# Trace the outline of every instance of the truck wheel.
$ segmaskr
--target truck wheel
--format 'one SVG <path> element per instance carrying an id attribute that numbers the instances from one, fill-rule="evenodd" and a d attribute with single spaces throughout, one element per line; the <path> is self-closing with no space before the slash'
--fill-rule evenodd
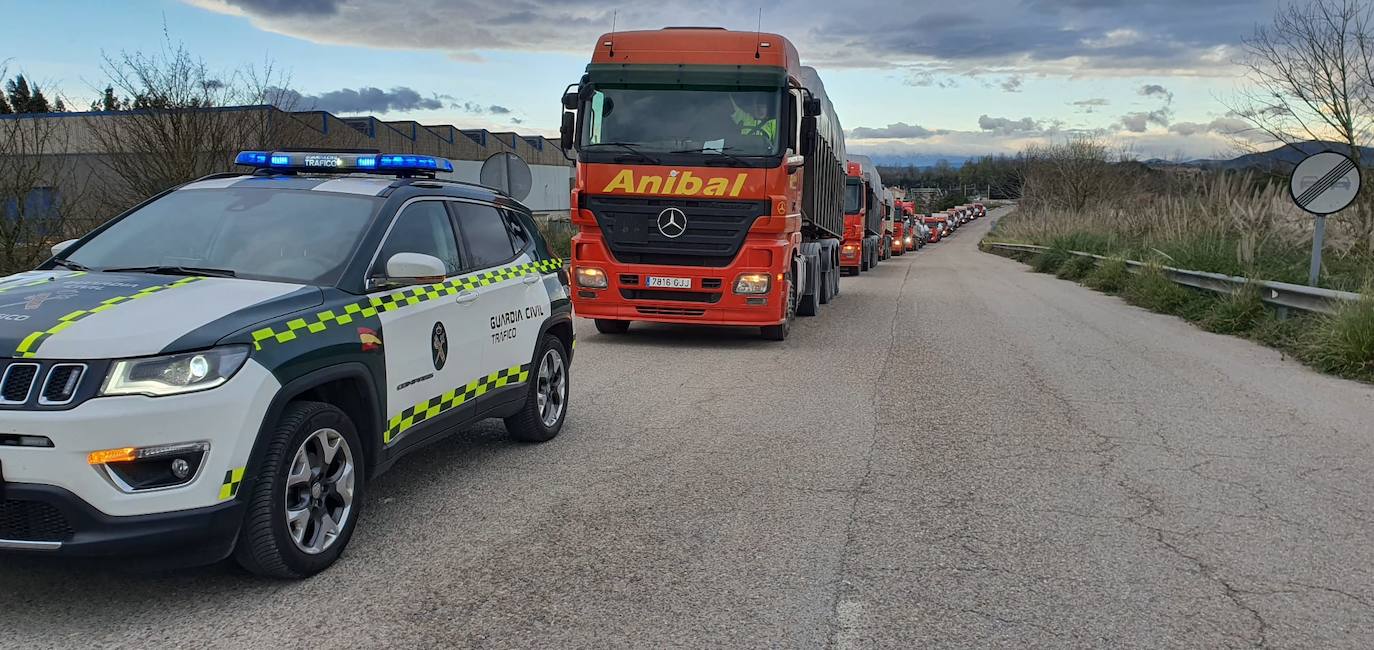
<path id="1" fill-rule="evenodd" d="M 595 326 L 598 332 L 605 334 L 621 334 L 628 331 L 630 323 L 629 321 L 605 319 L 594 319 Z"/>
<path id="2" fill-rule="evenodd" d="M 832 271 L 828 269 L 819 277 L 819 303 L 823 305 L 829 303 L 833 296 L 833 292 Z"/>
<path id="3" fill-rule="evenodd" d="M 341 409 L 328 403 L 302 401 L 291 403 L 278 420 L 260 470 L 246 499 L 247 509 L 234 555 L 236 561 L 249 572 L 268 577 L 298 579 L 313 575 L 333 565 L 348 543 L 363 509 L 365 457 L 353 423 Z"/>
<path id="4" fill-rule="evenodd" d="M 840 276 L 841 276 L 839 264 L 837 262 L 832 268 L 831 281 L 832 285 L 832 289 L 831 293 L 832 299 L 840 294 Z"/>
<path id="5" fill-rule="evenodd" d="M 513 438 L 522 442 L 545 442 L 558 435 L 566 417 L 569 388 L 569 376 L 566 353 L 560 338 L 548 333 L 540 344 L 535 364 L 530 372 L 528 396 L 525 404 L 518 413 L 504 420 L 506 428 Z"/>
<path id="6" fill-rule="evenodd" d="M 778 341 L 784 341 L 789 335 L 791 322 L 795 314 L 797 301 L 795 292 L 793 288 L 793 274 L 789 271 L 785 280 L 785 287 L 788 298 L 784 321 L 780 324 L 761 327 L 761 337 L 767 340 Z"/>

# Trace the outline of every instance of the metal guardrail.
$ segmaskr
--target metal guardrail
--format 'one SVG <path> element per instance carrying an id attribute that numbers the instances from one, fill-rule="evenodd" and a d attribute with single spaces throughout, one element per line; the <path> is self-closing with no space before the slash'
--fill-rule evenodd
<path id="1" fill-rule="evenodd" d="M 1362 294 L 1273 281 L 1253 280 L 1242 277 L 1161 266 L 1161 270 L 1172 282 L 1198 289 L 1227 294 L 1235 294 L 1248 284 L 1258 285 L 1261 299 L 1266 303 L 1280 307 L 1327 314 L 1333 313 L 1339 303 L 1360 300 Z M 1047 251 L 1050 247 L 1025 244 L 986 242 L 987 247 L 1017 252 L 1036 253 Z M 1137 273 L 1151 265 L 1131 260 L 1123 260 L 1131 273 Z M 1094 258 L 1099 261 L 1110 260 L 1115 258 L 1078 251 L 1067 251 L 1074 255 Z"/>

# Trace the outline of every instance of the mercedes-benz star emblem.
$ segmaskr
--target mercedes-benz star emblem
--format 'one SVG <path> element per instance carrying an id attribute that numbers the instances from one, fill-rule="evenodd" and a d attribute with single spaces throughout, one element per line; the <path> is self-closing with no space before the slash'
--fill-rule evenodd
<path id="1" fill-rule="evenodd" d="M 667 208 L 660 212 L 657 221 L 657 225 L 658 229 L 663 236 L 672 239 L 682 236 L 685 232 L 687 225 L 687 219 L 685 213 L 677 208 Z"/>

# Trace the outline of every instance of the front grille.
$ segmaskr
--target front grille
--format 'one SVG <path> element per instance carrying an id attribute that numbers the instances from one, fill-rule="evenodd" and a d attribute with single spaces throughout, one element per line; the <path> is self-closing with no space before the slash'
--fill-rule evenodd
<path id="1" fill-rule="evenodd" d="M 64 515 L 49 503 L 23 500 L 0 500 L 0 539 L 23 541 L 61 542 L 69 539 L 74 532 Z"/>
<path id="2" fill-rule="evenodd" d="M 7 368 L 0 380 L 0 401 L 7 403 L 23 403 L 27 401 L 30 395 L 33 384 L 38 374 L 39 365 L 32 363 L 14 363 Z"/>
<path id="3" fill-rule="evenodd" d="M 683 199 L 660 197 L 617 197 L 597 196 L 587 198 L 585 207 L 593 212 L 614 257 L 623 263 L 657 264 L 687 266 L 722 267 L 729 265 L 742 247 L 746 234 L 759 217 L 769 212 L 768 201 L 746 201 Z M 668 208 L 679 208 L 686 217 L 686 229 L 680 237 L 668 238 L 658 228 L 659 214 Z"/>
<path id="4" fill-rule="evenodd" d="M 702 284 L 703 288 L 712 289 L 719 289 L 722 285 L 722 280 L 718 278 L 706 278 L 702 280 Z"/>
<path id="5" fill-rule="evenodd" d="M 633 300 L 654 300 L 703 303 L 714 304 L 719 302 L 722 294 L 716 293 L 685 291 L 642 289 L 621 289 L 620 293 L 624 299 Z"/>
<path id="6" fill-rule="evenodd" d="M 85 369 L 84 364 L 58 364 L 53 366 L 49 372 L 39 400 L 40 404 L 49 405 L 65 404 L 71 402 L 75 395 Z"/>
<path id="7" fill-rule="evenodd" d="M 639 284 L 639 276 L 634 274 L 621 274 L 619 277 L 620 285 L 635 286 Z"/>
<path id="8" fill-rule="evenodd" d="M 704 309 L 692 309 L 661 307 L 645 307 L 641 306 L 636 308 L 639 313 L 645 315 L 691 316 L 696 317 L 702 316 L 706 313 Z"/>

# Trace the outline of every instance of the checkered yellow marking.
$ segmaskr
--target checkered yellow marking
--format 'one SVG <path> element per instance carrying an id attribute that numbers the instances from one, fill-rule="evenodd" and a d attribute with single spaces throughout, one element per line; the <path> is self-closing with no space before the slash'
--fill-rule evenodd
<path id="1" fill-rule="evenodd" d="M 440 395 L 407 408 L 390 418 L 384 437 L 384 443 L 389 444 L 406 431 L 416 425 L 483 395 L 490 390 L 528 381 L 530 365 L 525 364 L 496 372 L 469 382 L 463 387 L 450 390 Z"/>
<path id="2" fill-rule="evenodd" d="M 167 284 L 147 287 L 133 294 L 113 297 L 103 301 L 97 306 L 88 310 L 76 310 L 58 319 L 58 323 L 48 329 L 32 333 L 22 340 L 17 349 L 15 355 L 20 358 L 32 358 L 36 356 L 37 348 L 48 338 L 66 329 L 76 322 L 94 314 L 109 310 L 121 304 L 142 298 L 152 294 L 186 285 L 204 279 L 200 276 L 192 276 Z"/>
<path id="3" fill-rule="evenodd" d="M 226 471 L 222 485 L 219 494 L 219 500 L 222 501 L 235 497 L 243 478 L 246 467 L 240 467 Z"/>
<path id="4" fill-rule="evenodd" d="M 343 307 L 343 313 L 327 310 L 302 318 L 297 318 L 286 323 L 262 328 L 252 332 L 253 343 L 259 351 L 268 343 L 288 343 L 304 335 L 318 333 L 335 326 L 351 324 L 355 319 L 375 317 L 379 314 L 394 311 L 443 297 L 535 273 L 551 273 L 564 266 L 562 260 L 553 259 L 518 265 L 451 279 L 441 283 L 407 288 L 393 293 L 372 297 Z"/>
<path id="5" fill-rule="evenodd" d="M 44 277 L 37 280 L 0 287 L 0 293 L 6 292 L 16 289 L 30 287 L 78 277 L 86 275 L 86 271 L 79 271 L 60 277 Z"/>

